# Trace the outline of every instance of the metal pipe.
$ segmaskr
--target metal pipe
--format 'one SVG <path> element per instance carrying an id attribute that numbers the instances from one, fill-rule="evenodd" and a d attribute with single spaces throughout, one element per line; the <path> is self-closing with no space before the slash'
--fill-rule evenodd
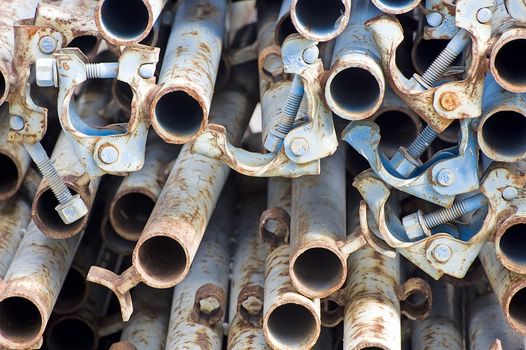
<path id="1" fill-rule="evenodd" d="M 399 272 L 399 259 L 398 255 L 393 260 L 378 253 L 373 248 L 365 247 L 350 255 L 348 276 L 346 288 L 347 292 L 347 302 L 345 307 L 344 326 L 344 349 L 370 349 L 397 350 L 401 349 L 401 324 L 400 307 L 395 288 L 400 284 Z"/>
<path id="2" fill-rule="evenodd" d="M 99 0 L 95 14 L 96 25 L 104 39 L 115 45 L 122 46 L 126 46 L 137 43 L 147 37 L 155 23 L 167 1 L 168 0 Z"/>
<path id="3" fill-rule="evenodd" d="M 275 24 L 274 33 L 274 43 L 279 46 L 281 46 L 286 38 L 288 36 L 297 32 L 292 21 L 290 14 L 291 0 L 283 0 L 280 8 L 277 20 Z"/>
<path id="4" fill-rule="evenodd" d="M 227 350 L 266 350 L 270 349 L 265 340 L 261 326 L 256 326 L 250 323 L 246 323 L 240 318 L 238 313 L 230 323 L 227 341 Z"/>
<path id="5" fill-rule="evenodd" d="M 79 234 L 63 240 L 55 240 L 44 235 L 32 221 L 18 248 L 15 256 L 1 284 L 0 293 L 0 345 L 12 349 L 40 348 L 43 341 L 42 336 L 77 248 L 83 234 Z"/>
<path id="6" fill-rule="evenodd" d="M 405 13 L 410 11 L 420 4 L 420 0 L 371 0 L 373 4 L 377 7 L 383 12 L 390 14 L 400 14 Z"/>
<path id="7" fill-rule="evenodd" d="M 117 234 L 130 241 L 137 241 L 144 228 L 145 225 L 168 177 L 170 161 L 176 158 L 176 149 L 158 139 L 151 139 L 146 148 L 145 164 L 141 170 L 131 173 L 122 181 L 116 193 L 111 200 L 109 208 L 109 218 L 112 226 Z"/>
<path id="8" fill-rule="evenodd" d="M 135 312 L 125 326 L 121 334 L 120 341 L 111 345 L 110 350 L 164 350 L 168 328 L 170 299 L 172 290 L 156 290 L 143 285 L 134 290 L 133 296 L 135 307 Z"/>
<path id="9" fill-rule="evenodd" d="M 519 274 L 526 274 L 526 252 L 524 249 L 524 241 L 523 233 L 526 226 L 526 218 L 519 214 L 513 214 L 505 219 L 496 229 L 494 242 L 497 257 L 502 264 L 508 269 Z"/>
<path id="10" fill-rule="evenodd" d="M 315 41 L 329 41 L 341 34 L 347 25 L 351 11 L 351 0 L 292 0 L 290 7 L 290 14 L 292 22 L 299 33 L 306 38 Z"/>
<path id="11" fill-rule="evenodd" d="M 496 295 L 507 322 L 518 334 L 526 335 L 526 278 L 523 276 L 508 270 L 498 261 L 495 250 L 495 245 L 487 241 L 480 252 L 479 257 L 491 286 Z"/>
<path id="12" fill-rule="evenodd" d="M 347 268 L 347 258 L 340 250 L 336 242 L 346 238 L 346 202 L 345 155 L 344 149 L 340 148 L 335 154 L 322 160 L 321 165 L 321 174 L 316 176 L 306 176 L 292 180 L 291 244 L 290 275 L 292 282 L 299 292 L 306 296 L 314 298 L 321 298 L 326 297 L 338 290 L 345 283 Z"/>
<path id="13" fill-rule="evenodd" d="M 78 194 L 89 209 L 91 206 L 98 188 L 100 180 L 98 178 L 91 180 L 86 176 L 85 171 L 78 159 L 75 153 L 71 151 L 71 147 L 69 136 L 62 131 L 56 143 L 52 154 L 51 159 L 66 185 L 74 194 Z M 55 239 L 63 239 L 71 237 L 79 233 L 84 230 L 88 222 L 89 215 L 86 215 L 72 224 L 65 224 L 55 210 L 56 200 L 51 189 L 50 185 L 46 179 L 43 179 L 38 189 L 32 204 L 32 216 L 35 223 L 44 234 Z"/>
<path id="14" fill-rule="evenodd" d="M 268 179 L 267 198 L 267 209 L 261 214 L 259 233 L 260 231 L 260 239 L 270 245 L 271 249 L 289 241 L 291 202 L 291 180 L 286 178 L 278 178 L 274 177 Z"/>
<path id="15" fill-rule="evenodd" d="M 499 85 L 506 90 L 517 93 L 522 93 L 526 92 L 526 69 L 522 63 L 521 58 L 526 55 L 526 29 L 522 28 L 514 28 L 505 31 L 493 45 L 489 59 L 491 73 Z"/>
<path id="16" fill-rule="evenodd" d="M 499 349 L 492 347 L 499 341 L 502 347 L 500 349 L 521 349 L 524 345 L 524 337 L 513 331 L 506 322 L 506 320 L 498 301 L 494 293 L 489 293 L 478 297 L 469 305 L 469 320 L 468 329 L 469 349 L 474 350 Z"/>
<path id="17" fill-rule="evenodd" d="M 293 285 L 289 273 L 289 263 L 290 249 L 287 244 L 282 244 L 267 255 L 265 271 L 264 304 L 263 329 L 265 338 L 269 346 L 274 349 L 304 349 L 313 347 L 319 336 L 321 327 L 320 314 L 320 300 L 308 298 L 299 293 Z"/>
<path id="18" fill-rule="evenodd" d="M 509 162 L 515 162 L 526 158 L 526 146 L 523 141 L 523 136 L 526 132 L 526 105 L 525 94 L 518 94 L 506 91 L 499 86 L 493 77 L 488 74 L 486 78 L 483 99 L 483 112 L 478 129 L 478 143 L 483 153 L 488 157 L 496 161 Z"/>
<path id="19" fill-rule="evenodd" d="M 98 343 L 99 337 L 97 332 L 96 325 L 92 320 L 87 319 L 76 312 L 75 314 L 63 315 L 51 321 L 46 331 L 46 348 L 52 350 L 76 349 L 77 350 L 94 350 L 98 348 Z"/>
<path id="20" fill-rule="evenodd" d="M 224 195 L 214 214 L 188 275 L 183 281 L 174 288 L 172 306 L 166 346 L 167 349 L 188 349 L 203 348 L 209 350 L 222 350 L 223 334 L 223 319 L 226 313 L 228 284 L 229 242 L 228 238 L 231 231 L 231 224 L 230 220 L 232 213 L 228 200 Z"/>
<path id="21" fill-rule="evenodd" d="M 158 83 L 161 87 L 155 94 L 150 109 L 152 124 L 158 135 L 168 143 L 185 143 L 192 139 L 208 122 L 209 111 L 220 60 L 222 40 L 225 26 L 226 8 L 226 0 L 183 0 L 176 13 L 170 36 L 165 53 Z M 179 111 L 174 115 L 173 110 Z"/>
<path id="22" fill-rule="evenodd" d="M 13 60 L 13 56 L 15 40 L 14 35 L 14 25 L 17 21 L 34 17 L 36 8 L 39 2 L 38 0 L 6 0 L 2 2 L 2 15 L 0 19 L 0 42 L 2 49 L 0 52 L 0 105 L 4 103 L 8 95 L 10 87 L 13 82 L 14 77 Z"/>
<path id="23" fill-rule="evenodd" d="M 24 180 L 26 174 L 31 163 L 31 159 L 22 144 L 8 141 L 9 125 L 9 112 L 6 107 L 2 107 L 0 114 L 0 167 L 2 170 L 0 173 L 0 201 L 5 201 L 11 199 L 20 188 Z M 1 70 L 1 62 L 0 64 L 0 72 Z"/>
<path id="24" fill-rule="evenodd" d="M 104 215 L 101 222 L 100 232 L 101 236 L 109 250 L 117 254 L 125 256 L 131 256 L 133 250 L 136 244 L 136 241 L 127 240 L 117 233 L 111 224 L 108 216 Z"/>
<path id="25" fill-rule="evenodd" d="M 366 118 L 373 114 L 380 108 L 385 90 L 385 80 L 381 65 L 380 55 L 371 33 L 365 28 L 365 22 L 369 19 L 374 17 L 380 13 L 369 0 L 354 0 L 351 20 L 345 30 L 336 40 L 331 67 L 325 88 L 325 97 L 328 105 L 332 111 L 342 118 L 349 120 L 358 120 Z"/>

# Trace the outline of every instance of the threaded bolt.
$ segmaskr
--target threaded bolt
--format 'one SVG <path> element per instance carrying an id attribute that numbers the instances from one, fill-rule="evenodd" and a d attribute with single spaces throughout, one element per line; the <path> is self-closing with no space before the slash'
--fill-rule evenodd
<path id="1" fill-rule="evenodd" d="M 481 208 L 487 203 L 487 198 L 481 193 L 476 195 L 468 198 L 464 200 L 453 204 L 453 206 L 449 208 L 443 208 L 433 212 L 424 215 L 421 224 L 425 225 L 429 230 L 440 225 L 454 220 L 461 217 L 466 214 L 472 212 Z"/>
<path id="2" fill-rule="evenodd" d="M 115 62 L 109 63 L 91 63 L 85 64 L 86 75 L 88 79 L 98 78 L 111 79 L 117 77 L 119 64 Z"/>
<path id="3" fill-rule="evenodd" d="M 424 129 L 411 144 L 407 149 L 408 153 L 415 159 L 419 159 L 426 150 L 433 142 L 438 136 L 438 133 L 428 125 Z"/>

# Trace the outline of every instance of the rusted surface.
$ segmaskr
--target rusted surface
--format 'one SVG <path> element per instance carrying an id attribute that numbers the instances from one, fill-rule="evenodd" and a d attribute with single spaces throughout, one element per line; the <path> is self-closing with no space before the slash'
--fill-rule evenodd
<path id="1" fill-rule="evenodd" d="M 494 350 L 501 349 L 521 349 L 524 345 L 524 337 L 516 333 L 507 323 L 504 315 L 495 294 L 491 293 L 480 296 L 471 303 L 469 307 L 469 314 L 468 335 L 469 349 L 474 350 L 481 350 L 490 349 Z M 492 347 L 499 343 L 500 347 Z"/>
<path id="2" fill-rule="evenodd" d="M 109 350 L 127 350 L 132 349 L 157 350 L 161 350 L 165 349 L 165 345 L 169 318 L 169 304 L 172 290 L 155 290 L 146 286 L 139 286 L 133 293 L 135 311 L 133 315 L 125 325 L 120 338 L 120 342 L 114 343 Z"/>
<path id="3" fill-rule="evenodd" d="M 92 204 L 99 185 L 100 179 L 97 178 L 92 180 L 88 177 L 75 154 L 71 152 L 71 145 L 67 135 L 63 132 L 61 132 L 51 156 L 51 160 L 58 172 L 62 177 L 67 187 L 73 192 L 79 194 L 89 209 Z M 56 239 L 64 239 L 79 234 L 86 226 L 89 218 L 89 214 L 69 225 L 64 224 L 58 214 L 54 209 L 58 203 L 54 197 L 47 181 L 43 179 L 38 189 L 32 205 L 32 216 L 35 223 L 42 231 L 44 234 Z"/>
<path id="4" fill-rule="evenodd" d="M 34 223 L 31 223 L 2 282 L 0 292 L 0 312 L 2 320 L 0 324 L 0 345 L 12 349 L 23 349 L 41 347 L 43 333 L 81 238 L 83 234 L 78 234 L 70 238 L 57 240 L 45 236 Z M 25 316 L 20 319 L 20 312 Z"/>
<path id="5" fill-rule="evenodd" d="M 320 316 L 320 300 L 308 298 L 299 293 L 292 283 L 289 273 L 289 267 L 290 247 L 285 244 L 276 248 L 267 256 L 265 270 L 264 305 L 263 328 L 265 338 L 270 347 L 277 350 L 287 349 L 300 349 L 311 348 L 319 337 L 321 325 Z"/>
<path id="6" fill-rule="evenodd" d="M 507 270 L 498 260 L 495 251 L 495 247 L 493 243 L 487 242 L 480 252 L 479 257 L 491 286 L 496 295 L 504 314 L 506 320 L 513 330 L 525 336 L 526 332 L 526 315 L 523 310 L 526 304 L 525 296 L 526 286 L 526 280 L 525 276 Z"/>
<path id="7" fill-rule="evenodd" d="M 371 0 L 373 4 L 377 7 L 383 12 L 394 15 L 397 14 L 402 14 L 408 12 L 412 10 L 420 4 L 421 0 L 407 0 L 399 1 L 393 2 L 395 1 L 381 0 Z"/>
<path id="8" fill-rule="evenodd" d="M 230 321 L 227 342 L 227 350 L 265 350 L 270 349 L 265 340 L 261 326 L 256 326 L 252 324 L 244 322 L 239 316 L 239 313 L 234 319 Z"/>
<path id="9" fill-rule="evenodd" d="M 433 302 L 432 297 L 432 291 L 430 286 L 425 280 L 415 277 L 410 278 L 397 288 L 397 294 L 400 301 L 400 305 L 401 313 L 405 315 L 408 318 L 414 320 L 419 320 L 426 319 L 429 315 L 431 311 Z M 421 300 L 419 303 L 414 303 L 410 301 L 411 297 L 417 298 Z"/>
<path id="10" fill-rule="evenodd" d="M 344 349 L 360 349 L 369 347 L 387 350 L 401 349 L 401 323 L 400 308 L 395 288 L 399 283 L 399 259 L 397 254 L 395 259 L 388 258 L 367 247 L 361 249 L 350 255 L 349 260 L 349 268 L 346 289 L 348 293 L 344 319 Z"/>
<path id="11" fill-rule="evenodd" d="M 166 349 L 189 349 L 218 350 L 222 349 L 223 335 L 222 321 L 226 311 L 226 293 L 228 286 L 228 263 L 229 259 L 228 238 L 231 232 L 230 218 L 232 214 L 231 208 L 226 201 L 222 201 L 210 224 L 187 277 L 174 288 L 170 320 L 166 345 Z M 199 299 L 198 291 L 202 291 L 201 296 L 206 295 L 202 290 L 212 287 L 219 293 L 209 293 L 206 298 Z"/>
<path id="12" fill-rule="evenodd" d="M 185 143 L 194 138 L 196 133 L 207 124 L 221 52 L 222 39 L 224 31 L 226 12 L 226 0 L 185 0 L 179 7 L 175 16 L 169 41 L 166 48 L 159 80 L 160 90 L 156 92 L 150 107 L 150 113 L 152 125 L 161 138 L 167 142 L 180 144 Z M 177 118 L 166 109 L 181 108 Z"/>
<path id="13" fill-rule="evenodd" d="M 147 145 L 145 163 L 141 170 L 129 174 L 122 182 L 110 203 L 109 210 L 109 218 L 111 223 L 117 234 L 121 235 L 125 239 L 132 241 L 137 241 L 161 192 L 170 171 L 170 161 L 175 159 L 177 150 L 158 139 L 152 139 Z"/>
<path id="14" fill-rule="evenodd" d="M 307 176 L 292 180 L 291 243 L 290 276 L 294 285 L 300 293 L 313 298 L 327 297 L 341 287 L 345 281 L 347 269 L 346 257 L 339 249 L 337 242 L 346 238 L 345 155 L 344 149 L 340 148 L 333 156 L 323 159 L 321 165 L 321 174 L 317 176 Z"/>
<path id="15" fill-rule="evenodd" d="M 289 241 L 290 225 L 291 199 L 291 180 L 283 178 L 270 178 L 268 181 L 267 208 L 261 215 L 259 227 L 259 231 L 260 239 L 266 242 L 272 247 L 276 247 Z"/>

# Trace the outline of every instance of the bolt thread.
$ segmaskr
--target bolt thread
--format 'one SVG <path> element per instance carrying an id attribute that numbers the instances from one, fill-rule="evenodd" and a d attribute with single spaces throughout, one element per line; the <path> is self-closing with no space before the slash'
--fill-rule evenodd
<path id="1" fill-rule="evenodd" d="M 444 208 L 431 213 L 425 214 L 423 218 L 425 226 L 430 229 L 451 221 L 461 217 L 469 212 L 469 208 L 466 206 L 464 201 L 456 202 L 451 208 Z"/>
<path id="2" fill-rule="evenodd" d="M 302 101 L 304 93 L 303 88 L 303 83 L 300 76 L 295 75 L 292 85 L 287 97 L 286 103 L 283 109 L 281 117 L 276 129 L 280 134 L 287 135 L 292 128 Z"/>
<path id="3" fill-rule="evenodd" d="M 85 65 L 86 71 L 86 75 L 88 79 L 92 79 L 100 77 L 99 66 L 98 64 L 89 63 Z"/>
<path id="4" fill-rule="evenodd" d="M 422 75 L 421 78 L 427 85 L 432 86 L 444 75 L 447 70 L 457 57 L 457 54 L 455 53 L 447 47 L 439 54 L 439 55 Z"/>
<path id="5" fill-rule="evenodd" d="M 438 136 L 438 133 L 434 130 L 428 125 L 424 129 L 418 136 L 411 144 L 407 149 L 408 153 L 415 159 L 419 159 L 426 150 L 433 142 Z"/>
<path id="6" fill-rule="evenodd" d="M 48 182 L 52 191 L 61 205 L 72 199 L 72 195 L 71 193 L 64 183 L 62 179 L 51 162 L 49 158 L 48 158 L 43 161 L 36 164 L 43 176 Z"/>

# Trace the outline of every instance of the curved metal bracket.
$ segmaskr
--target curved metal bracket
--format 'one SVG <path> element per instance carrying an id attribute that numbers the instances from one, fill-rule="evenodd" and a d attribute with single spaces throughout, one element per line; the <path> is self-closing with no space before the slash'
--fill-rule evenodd
<path id="1" fill-rule="evenodd" d="M 425 0 L 425 8 L 427 12 L 437 12 L 442 16 L 442 20 L 441 24 L 435 27 L 430 26 L 426 25 L 424 28 L 423 37 L 425 40 L 440 39 L 451 39 L 456 33 L 458 29 L 455 24 L 455 3 L 441 0 Z M 423 17 L 424 22 L 425 21 L 425 17 Z"/>
<path id="2" fill-rule="evenodd" d="M 445 83 L 438 87 L 434 87 L 423 91 L 421 87 L 405 77 L 396 64 L 397 50 L 404 37 L 402 27 L 396 18 L 383 15 L 367 22 L 366 25 L 372 32 L 380 51 L 384 72 L 392 87 L 399 96 L 436 131 L 441 132 L 449 126 L 454 119 L 472 118 L 479 117 L 481 113 L 482 96 L 485 72 L 485 53 L 491 34 L 491 23 L 483 24 L 476 19 L 477 11 L 481 8 L 493 6 L 495 0 L 485 0 L 477 1 L 459 0 L 456 5 L 456 23 L 457 27 L 464 29 L 468 32 L 472 40 L 471 49 L 471 63 L 464 80 Z M 452 106 L 447 106 L 447 111 L 440 102 L 441 97 L 444 93 L 456 95 L 457 101 L 463 101 Z"/>
<path id="3" fill-rule="evenodd" d="M 78 49 L 72 48 L 63 49 L 54 55 L 57 63 L 57 70 L 59 81 L 59 92 L 57 104 L 59 112 L 59 117 L 62 127 L 75 140 L 75 150 L 82 165 L 91 176 L 99 176 L 105 173 L 115 174 L 136 171 L 143 167 L 146 143 L 149 124 L 148 100 L 151 92 L 155 87 L 155 77 L 149 78 L 142 78 L 138 72 L 141 66 L 145 64 L 156 64 L 159 57 L 159 49 L 141 45 L 124 48 L 120 57 L 117 79 L 128 84 L 133 92 L 131 115 L 128 123 L 124 125 L 113 125 L 103 128 L 93 127 L 84 122 L 77 113 L 76 106 L 73 96 L 76 88 L 87 79 L 86 65 L 88 60 Z M 100 156 L 100 150 L 106 147 L 113 147 L 116 151 L 116 159 L 110 163 L 104 162 Z"/>
<path id="4" fill-rule="evenodd" d="M 526 180 L 526 174 L 517 170 L 506 164 L 497 164 L 488 170 L 481 186 L 481 191 L 488 199 L 488 207 L 487 212 L 480 212 L 473 217 L 469 224 L 458 223 L 451 225 L 458 234 L 458 238 L 451 236 L 447 227 L 443 226 L 434 229 L 431 236 L 415 241 L 409 239 L 403 225 L 388 203 L 390 195 L 390 188 L 371 171 L 367 171 L 357 176 L 353 184 L 361 193 L 374 217 L 374 221 L 377 225 L 379 234 L 388 245 L 396 249 L 409 260 L 435 279 L 438 279 L 445 274 L 461 279 L 467 272 L 485 242 L 489 239 L 499 220 L 499 215 L 513 204 L 503 199 L 502 192 L 506 187 L 511 186 L 521 188 Z M 439 261 L 434 257 L 433 252 L 438 245 L 447 246 L 452 253 L 451 257 L 446 261 Z"/>
<path id="5" fill-rule="evenodd" d="M 367 159 L 373 172 L 388 185 L 422 199 L 446 207 L 451 206 L 456 195 L 473 191 L 479 189 L 478 164 L 478 149 L 476 135 L 471 120 L 462 120 L 460 124 L 462 136 L 459 146 L 452 149 L 444 150 L 439 152 L 425 164 L 419 167 L 408 177 L 404 177 L 398 173 L 391 163 L 379 148 L 380 138 L 380 129 L 374 122 L 366 121 L 354 121 L 343 131 L 342 138 Z M 446 169 L 456 175 L 451 185 L 446 186 L 442 185 L 436 180 L 440 172 Z"/>

